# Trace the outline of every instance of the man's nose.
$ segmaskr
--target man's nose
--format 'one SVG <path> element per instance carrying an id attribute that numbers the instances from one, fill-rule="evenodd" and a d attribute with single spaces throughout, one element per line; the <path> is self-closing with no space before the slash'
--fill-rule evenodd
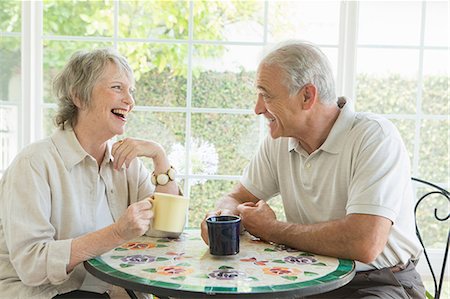
<path id="1" fill-rule="evenodd" d="M 254 110 L 257 115 L 259 115 L 265 113 L 266 111 L 265 103 L 261 95 L 258 95 Z"/>

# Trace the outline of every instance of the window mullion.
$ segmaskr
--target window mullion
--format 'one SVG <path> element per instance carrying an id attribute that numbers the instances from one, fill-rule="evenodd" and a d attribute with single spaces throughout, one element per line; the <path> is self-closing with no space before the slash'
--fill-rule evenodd
<path id="1" fill-rule="evenodd" d="M 412 167 L 412 173 L 415 177 L 420 176 L 419 171 L 420 150 L 421 138 L 420 139 L 421 131 L 421 127 L 423 120 L 423 113 L 421 108 L 422 104 L 423 75 L 424 71 L 423 61 L 424 57 L 424 44 L 425 36 L 426 14 L 426 2 L 423 2 L 422 5 L 421 18 L 422 16 L 421 23 L 420 42 L 419 63 L 419 67 L 417 84 L 416 101 L 416 119 L 415 124 L 414 145 Z"/>
<path id="2" fill-rule="evenodd" d="M 21 56 L 22 74 L 22 97 L 19 122 L 21 127 L 19 140 L 19 148 L 20 148 L 42 137 L 42 112 L 41 108 L 42 104 L 43 76 L 42 67 L 43 63 L 42 50 L 42 10 L 43 6 L 41 1 L 24 1 L 22 4 L 22 52 Z"/>
<path id="3" fill-rule="evenodd" d="M 338 50 L 338 69 L 336 87 L 338 96 L 344 95 L 354 100 L 355 92 L 355 83 L 356 61 L 357 32 L 358 30 L 358 1 L 342 1 L 340 9 L 339 41 Z M 354 105 L 354 101 L 352 101 L 352 105 Z"/>

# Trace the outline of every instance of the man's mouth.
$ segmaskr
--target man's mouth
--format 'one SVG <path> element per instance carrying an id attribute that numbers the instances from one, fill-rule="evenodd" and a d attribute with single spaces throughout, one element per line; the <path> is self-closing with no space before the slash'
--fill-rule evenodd
<path id="1" fill-rule="evenodd" d="M 122 109 L 112 109 L 111 112 L 117 116 L 123 119 L 124 120 L 126 120 L 126 117 L 128 113 L 128 110 Z"/>

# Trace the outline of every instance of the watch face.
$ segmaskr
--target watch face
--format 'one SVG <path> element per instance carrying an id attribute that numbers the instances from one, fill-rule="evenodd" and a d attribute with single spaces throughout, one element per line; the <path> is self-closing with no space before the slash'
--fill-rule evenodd
<path id="1" fill-rule="evenodd" d="M 168 175 L 163 173 L 164 174 L 159 174 L 156 179 L 158 184 L 161 185 L 166 185 L 169 181 L 169 177 Z"/>
<path id="2" fill-rule="evenodd" d="M 170 168 L 167 173 L 170 180 L 174 180 L 175 178 L 176 171 L 172 168 Z"/>

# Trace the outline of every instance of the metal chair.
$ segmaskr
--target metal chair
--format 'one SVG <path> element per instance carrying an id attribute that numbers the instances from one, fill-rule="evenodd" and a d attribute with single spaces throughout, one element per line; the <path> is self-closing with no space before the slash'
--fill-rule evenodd
<path id="1" fill-rule="evenodd" d="M 432 298 L 439 299 L 440 297 L 443 285 L 445 270 L 447 261 L 447 257 L 449 252 L 450 232 L 450 228 L 447 223 L 447 237 L 443 261 L 441 267 L 439 282 L 438 281 L 434 270 L 428 253 L 421 236 L 417 219 L 417 212 L 419 207 L 424 200 L 433 197 L 430 195 L 438 195 L 440 199 L 447 200 L 448 203 L 450 203 L 450 192 L 436 185 L 426 181 L 413 177 L 412 180 L 423 185 L 420 187 L 426 187 L 427 189 L 426 193 L 420 197 L 415 206 L 414 214 L 415 214 L 416 233 L 423 248 L 425 257 L 431 273 L 433 278 L 434 286 L 434 298 L 427 290 L 427 298 Z M 450 217 L 450 213 L 447 215 L 442 217 L 438 215 L 438 209 L 434 204 L 434 218 L 442 223 L 442 226 Z"/>

